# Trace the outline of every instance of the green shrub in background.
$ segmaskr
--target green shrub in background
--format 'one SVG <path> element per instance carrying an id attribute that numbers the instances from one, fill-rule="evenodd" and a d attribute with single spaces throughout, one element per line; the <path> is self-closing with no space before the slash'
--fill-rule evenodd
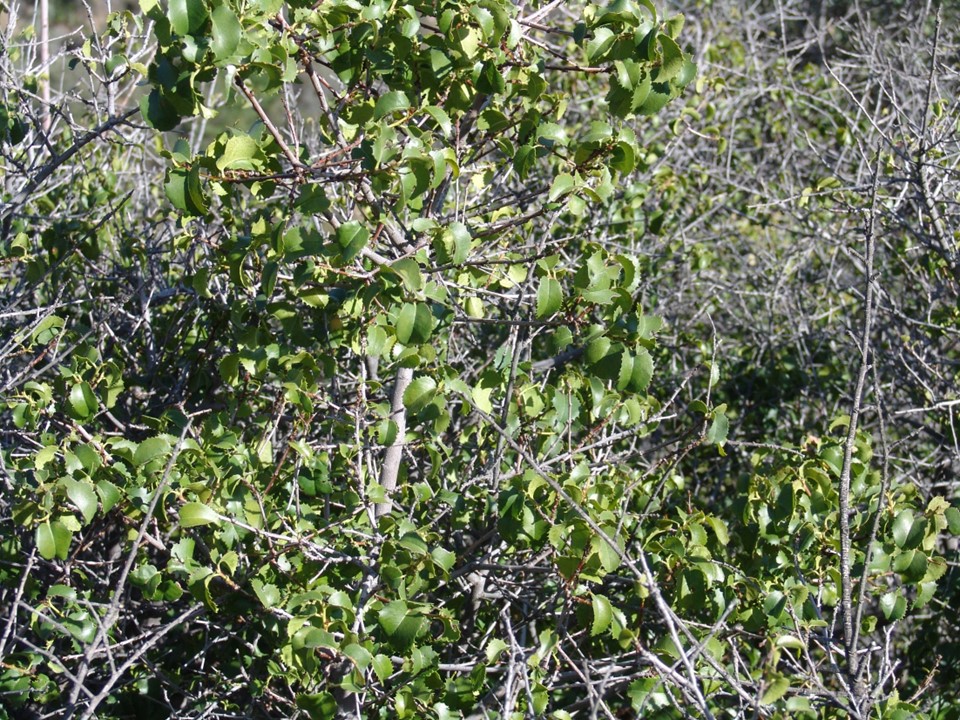
<path id="1" fill-rule="evenodd" d="M 684 17 L 663 15 L 648 2 L 530 7 L 496 3 L 146 1 L 137 13 L 116 13 L 72 57 L 91 79 L 89 108 L 65 97 L 52 111 L 37 107 L 28 88 L 6 94 L 3 318 L 5 414 L 0 699 L 11 716 L 122 717 L 904 717 L 918 715 L 925 698 L 900 697 L 892 680 L 896 628 L 908 633 L 948 569 L 936 537 L 960 530 L 960 513 L 928 488 L 890 473 L 887 430 L 865 433 L 864 384 L 880 293 L 854 269 L 850 329 L 866 349 L 841 379 L 850 393 L 826 415 L 819 404 L 782 429 L 753 412 L 783 411 L 803 389 L 784 386 L 767 409 L 737 385 L 757 367 L 745 342 L 729 362 L 744 373 L 723 378 L 723 345 L 685 336 L 679 296 L 710 271 L 719 250 L 671 243 L 687 212 L 713 212 L 691 183 L 708 181 L 710 168 L 668 166 L 685 124 L 720 137 L 725 100 L 703 94 L 722 89 L 710 47 L 684 49 Z M 867 200 L 857 252 L 869 258 L 881 218 L 873 191 L 846 200 Z M 772 360 L 775 376 L 806 383 L 786 353 Z M 680 94 L 694 79 L 696 52 L 711 70 L 696 93 Z M 256 119 L 250 127 L 230 122 L 241 107 Z"/>

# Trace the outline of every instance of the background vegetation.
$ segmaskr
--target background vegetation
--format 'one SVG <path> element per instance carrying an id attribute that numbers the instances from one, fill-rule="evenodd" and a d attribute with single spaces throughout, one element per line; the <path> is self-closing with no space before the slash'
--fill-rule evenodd
<path id="1" fill-rule="evenodd" d="M 704 0 L 671 6 L 624 0 L 606 6 L 581 3 L 143 0 L 136 6 L 52 6 L 46 33 L 38 7 L 0 5 L 0 392 L 3 402 L 0 463 L 0 717 L 570 718 L 575 717 L 958 718 L 960 665 L 958 440 L 960 123 L 958 10 L 952 3 Z"/>

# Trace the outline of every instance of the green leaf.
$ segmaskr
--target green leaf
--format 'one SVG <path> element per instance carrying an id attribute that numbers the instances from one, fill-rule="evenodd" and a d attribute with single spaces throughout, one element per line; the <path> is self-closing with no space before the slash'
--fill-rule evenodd
<path id="1" fill-rule="evenodd" d="M 960 509 L 953 507 L 945 509 L 944 514 L 947 520 L 949 532 L 954 535 L 960 535 Z"/>
<path id="2" fill-rule="evenodd" d="M 341 652 L 352 660 L 360 671 L 364 672 L 371 663 L 373 656 L 365 647 L 355 643 L 347 644 Z"/>
<path id="3" fill-rule="evenodd" d="M 674 86 L 682 88 L 687 86 L 696 77 L 697 71 L 697 65 L 688 59 L 685 59 L 680 72 L 676 78 L 671 82 Z"/>
<path id="4" fill-rule="evenodd" d="M 108 480 L 99 480 L 96 485 L 96 489 L 100 499 L 104 513 L 109 512 L 119 501 L 121 497 L 121 493 L 119 488 Z"/>
<path id="5" fill-rule="evenodd" d="M 382 608 L 378 615 L 378 622 L 390 638 L 395 647 L 406 649 L 412 646 L 425 621 L 422 615 L 412 612 L 405 601 L 398 600 L 390 603 Z"/>
<path id="6" fill-rule="evenodd" d="M 664 22 L 664 27 L 671 38 L 676 39 L 682 30 L 685 20 L 685 16 L 682 14 L 677 14 Z"/>
<path id="7" fill-rule="evenodd" d="M 180 526 L 186 528 L 200 526 L 220 522 L 218 515 L 213 509 L 208 506 L 198 502 L 188 502 L 181 507 L 179 515 L 180 519 Z"/>
<path id="8" fill-rule="evenodd" d="M 884 617 L 889 621 L 896 621 L 902 618 L 906 612 L 907 606 L 906 601 L 898 589 L 885 594 L 880 598 L 879 605 Z"/>
<path id="9" fill-rule="evenodd" d="M 489 414 L 493 412 L 493 406 L 491 397 L 493 392 L 498 386 L 498 376 L 494 373 L 490 372 L 481 377 L 480 382 L 472 389 L 471 394 L 472 399 L 480 410 Z"/>
<path id="10" fill-rule="evenodd" d="M 613 615 L 612 607 L 610 602 L 605 596 L 595 593 L 592 597 L 591 604 L 593 612 L 593 619 L 591 627 L 591 636 L 594 637 L 601 634 L 607 630 L 610 625 Z"/>
<path id="11" fill-rule="evenodd" d="M 164 189 L 166 195 L 176 209 L 188 215 L 201 215 L 207 212 L 207 203 L 201 187 L 198 165 L 188 170 L 182 169 L 172 169 L 168 171 Z"/>
<path id="12" fill-rule="evenodd" d="M 493 637 L 488 642 L 485 648 L 485 654 L 487 663 L 490 664 L 496 662 L 504 650 L 506 650 L 508 646 L 506 642 L 499 638 Z"/>
<path id="13" fill-rule="evenodd" d="M 337 230 L 337 241 L 342 251 L 342 263 L 351 263 L 355 258 L 366 245 L 370 236 L 369 231 L 357 221 L 349 221 L 341 225 Z"/>
<path id="14" fill-rule="evenodd" d="M 155 88 L 140 101 L 140 113 L 149 126 L 164 133 L 175 128 L 180 124 L 180 114 L 170 101 L 161 95 L 159 89 Z"/>
<path id="15" fill-rule="evenodd" d="M 602 57 L 611 47 L 616 39 L 616 36 L 613 31 L 606 27 L 600 27 L 594 31 L 593 38 L 587 42 L 586 47 L 587 58 L 589 63 L 594 64 L 598 62 Z"/>
<path id="16" fill-rule="evenodd" d="M 376 675 L 379 681 L 382 683 L 386 682 L 393 672 L 393 664 L 390 658 L 383 654 L 379 654 L 374 656 L 371 664 Z"/>
<path id="17" fill-rule="evenodd" d="M 541 279 L 537 294 L 537 299 L 536 316 L 541 319 L 553 315 L 561 307 L 563 299 L 562 290 L 560 284 L 555 278 L 545 277 Z"/>
<path id="18" fill-rule="evenodd" d="M 729 427 L 729 421 L 725 414 L 726 404 L 715 407 L 713 411 L 713 421 L 705 436 L 705 442 L 718 445 L 722 447 L 725 443 L 727 438 Z"/>
<path id="19" fill-rule="evenodd" d="M 33 344 L 46 345 L 61 334 L 65 323 L 63 319 L 55 315 L 49 315 L 39 322 L 32 331 L 31 336 Z"/>
<path id="20" fill-rule="evenodd" d="M 266 609 L 270 609 L 279 605 L 282 599 L 279 589 L 275 585 L 271 584 L 265 583 L 259 578 L 255 578 L 250 582 L 257 597 Z"/>
<path id="21" fill-rule="evenodd" d="M 429 105 L 424 108 L 424 112 L 430 115 L 437 124 L 444 136 L 449 136 L 452 129 L 452 123 L 449 116 L 443 108 L 435 105 Z"/>
<path id="22" fill-rule="evenodd" d="M 768 685 L 761 698 L 761 703 L 766 704 L 771 704 L 783 697 L 790 688 L 790 682 L 788 678 L 784 677 L 780 677 L 775 679 Z"/>
<path id="23" fill-rule="evenodd" d="M 320 184 L 315 183 L 303 185 L 296 205 L 304 214 L 319 214 L 325 212 L 330 206 L 330 201 L 323 188 Z"/>
<path id="24" fill-rule="evenodd" d="M 222 64 L 231 59 L 238 47 L 242 33 L 242 27 L 237 17 L 226 2 L 217 6 L 212 13 L 212 33 L 211 48 L 217 63 Z"/>
<path id="25" fill-rule="evenodd" d="M 406 94 L 402 91 L 390 91 L 382 95 L 377 101 L 374 110 L 374 119 L 379 120 L 386 116 L 399 111 L 407 110 L 410 106 L 410 102 Z"/>
<path id="26" fill-rule="evenodd" d="M 411 292 L 419 292 L 423 287 L 423 276 L 422 276 L 419 263 L 413 258 L 403 258 L 393 263 L 390 267 L 392 271 L 399 275 L 406 289 Z"/>
<path id="27" fill-rule="evenodd" d="M 571 192 L 576 187 L 576 180 L 572 175 L 564 173 L 557 176 L 550 188 L 548 196 L 548 201 L 553 202 L 562 196 Z"/>
<path id="28" fill-rule="evenodd" d="M 493 15 L 489 10 L 477 5 L 471 5 L 470 12 L 477 21 L 486 40 L 492 39 L 496 30 Z"/>
<path id="29" fill-rule="evenodd" d="M 405 601 L 400 600 L 396 600 L 384 606 L 378 613 L 378 621 L 380 625 L 389 635 L 394 633 L 407 616 L 408 607 Z"/>
<path id="30" fill-rule="evenodd" d="M 67 560 L 67 552 L 70 548 L 70 532 L 58 522 L 50 522 L 49 520 L 38 525 L 36 534 L 37 550 L 44 560 L 51 560 L 59 556 L 61 560 Z M 62 533 L 66 533 L 66 547 L 64 550 L 62 539 Z"/>
<path id="31" fill-rule="evenodd" d="M 248 135 L 235 135 L 228 139 L 224 147 L 223 153 L 217 158 L 216 163 L 217 168 L 222 171 L 232 168 L 250 170 L 254 169 L 251 159 L 257 154 L 259 147 L 256 141 Z"/>
<path id="32" fill-rule="evenodd" d="M 633 361 L 632 374 L 630 383 L 630 387 L 637 392 L 643 392 L 648 388 L 653 376 L 654 368 L 653 358 L 645 347 L 639 347 Z"/>
<path id="33" fill-rule="evenodd" d="M 420 344 L 426 342 L 432 333 L 433 325 L 433 318 L 428 306 L 421 303 L 406 303 L 401 309 L 397 319 L 396 328 L 397 340 L 404 345 L 411 344 Z"/>
<path id="34" fill-rule="evenodd" d="M 937 584 L 935 581 L 928 581 L 919 584 L 917 593 L 913 601 L 913 608 L 922 608 L 932 599 L 936 592 Z"/>
<path id="35" fill-rule="evenodd" d="M 52 560 L 57 554 L 56 540 L 50 522 L 46 521 L 38 526 L 35 533 L 35 540 L 38 551 L 43 559 L 48 560 Z"/>
<path id="36" fill-rule="evenodd" d="M 89 524 L 93 519 L 96 514 L 99 505 L 97 495 L 92 485 L 85 482 L 76 481 L 68 479 L 64 481 L 68 498 L 77 506 L 84 518 L 85 522 Z"/>
<path id="37" fill-rule="evenodd" d="M 669 101 L 671 97 L 671 88 L 667 83 L 655 82 L 650 85 L 649 91 L 642 102 L 634 110 L 639 114 L 648 116 L 659 112 Z"/>
<path id="38" fill-rule="evenodd" d="M 901 574 L 905 582 L 910 583 L 916 583 L 920 581 L 925 577 L 928 567 L 928 559 L 926 554 L 920 550 L 907 550 L 897 555 L 893 564 L 893 569 Z"/>
<path id="39" fill-rule="evenodd" d="M 433 560 L 436 565 L 446 572 L 449 572 L 455 564 L 457 559 L 456 554 L 443 548 L 433 548 L 430 553 Z"/>
<path id="40" fill-rule="evenodd" d="M 307 713 L 311 720 L 327 720 L 336 716 L 338 709 L 338 705 L 337 701 L 331 693 L 327 692 L 312 694 L 303 694 L 297 695 L 296 700 L 297 708 Z"/>
<path id="41" fill-rule="evenodd" d="M 95 414 L 99 407 L 99 403 L 90 386 L 87 382 L 81 382 L 72 386 L 69 395 L 69 410 L 72 417 L 79 420 L 86 420 Z"/>
<path id="42" fill-rule="evenodd" d="M 57 557 L 63 560 L 67 560 L 72 534 L 61 522 L 48 520 L 37 527 L 36 534 L 36 544 L 41 557 L 47 560 L 51 560 Z"/>
<path id="43" fill-rule="evenodd" d="M 665 34 L 660 34 L 658 37 L 662 52 L 662 58 L 660 67 L 656 78 L 657 82 L 668 82 L 677 76 L 683 68 L 684 55 L 674 39 Z"/>
<path id="44" fill-rule="evenodd" d="M 428 376 L 421 376 L 412 381 L 403 394 L 403 402 L 405 407 L 411 412 L 416 413 L 423 409 L 433 398 L 436 393 L 437 385 L 434 379 Z"/>
<path id="45" fill-rule="evenodd" d="M 207 18 L 206 6 L 203 0 L 169 0 L 168 17 L 174 32 L 181 36 L 186 36 L 195 33 Z"/>
<path id="46" fill-rule="evenodd" d="M 454 263 L 459 264 L 465 262 L 470 252 L 472 236 L 468 227 L 464 223 L 456 221 L 450 224 L 445 230 L 443 235 L 449 246 L 451 258 Z"/>
<path id="47" fill-rule="evenodd" d="M 597 553 L 601 564 L 605 572 L 610 573 L 616 571 L 621 563 L 621 555 L 605 539 L 599 536 L 593 536 L 591 544 Z"/>
<path id="48" fill-rule="evenodd" d="M 485 317 L 485 312 L 483 303 L 481 299 L 475 296 L 467 298 L 464 305 L 464 310 L 469 317 L 479 319 Z"/>
<path id="49" fill-rule="evenodd" d="M 905 509 L 900 512 L 894 520 L 892 527 L 892 535 L 897 547 L 904 549 L 912 549 L 918 547 L 924 538 L 926 527 L 926 520 L 922 517 L 917 517 L 912 509 Z"/>
<path id="50" fill-rule="evenodd" d="M 580 141 L 585 144 L 594 145 L 602 143 L 613 136 L 613 129 L 608 123 L 597 121 L 591 122 L 587 133 Z"/>
<path id="51" fill-rule="evenodd" d="M 713 516 L 709 516 L 705 519 L 711 527 L 718 541 L 721 545 L 726 546 L 729 542 L 729 533 L 726 524 L 722 519 Z"/>
<path id="52" fill-rule="evenodd" d="M 166 455 L 171 449 L 170 441 L 167 437 L 160 435 L 143 441 L 138 445 L 133 457 L 134 464 L 138 466 L 142 466 L 159 457 Z"/>
<path id="53" fill-rule="evenodd" d="M 625 175 L 630 173 L 636 166 L 636 155 L 633 144 L 624 141 L 620 141 L 613 147 L 611 155 L 611 166 Z"/>
<path id="54" fill-rule="evenodd" d="M 566 144 L 567 140 L 566 132 L 560 125 L 553 123 L 544 123 L 538 128 L 537 135 L 539 139 L 549 141 L 561 146 Z"/>
<path id="55" fill-rule="evenodd" d="M 624 350 L 621 355 L 620 366 L 616 386 L 617 391 L 624 391 L 628 386 L 632 378 L 634 366 L 634 359 L 628 351 Z"/>

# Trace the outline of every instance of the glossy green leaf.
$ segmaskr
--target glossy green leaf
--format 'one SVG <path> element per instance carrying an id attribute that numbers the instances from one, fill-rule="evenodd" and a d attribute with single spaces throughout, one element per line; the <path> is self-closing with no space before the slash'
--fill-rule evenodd
<path id="1" fill-rule="evenodd" d="M 179 36 L 186 36 L 197 31 L 208 17 L 206 6 L 203 0 L 169 0 L 168 15 L 172 28 Z"/>
<path id="2" fill-rule="evenodd" d="M 919 582 L 926 576 L 929 564 L 927 554 L 918 549 L 916 550 L 905 550 L 896 556 L 893 565 L 893 569 L 901 574 L 905 582 L 910 583 L 915 583 Z"/>
<path id="3" fill-rule="evenodd" d="M 653 376 L 654 368 L 653 358 L 646 348 L 640 347 L 633 359 L 632 370 L 630 381 L 630 388 L 637 392 L 645 392 L 649 386 Z"/>
<path id="4" fill-rule="evenodd" d="M 913 510 L 906 509 L 897 514 L 892 525 L 892 535 L 897 547 L 904 549 L 910 549 L 918 547 L 925 536 L 926 520 L 915 515 Z"/>
<path id="5" fill-rule="evenodd" d="M 556 279 L 549 277 L 545 277 L 541 279 L 537 294 L 537 299 L 536 314 L 538 318 L 545 318 L 551 316 L 559 310 L 562 304 L 563 300 L 562 290 L 560 284 Z"/>
<path id="6" fill-rule="evenodd" d="M 166 195 L 176 209 L 188 215 L 201 215 L 207 212 L 207 202 L 201 186 L 199 171 L 199 167 L 195 166 L 191 169 L 173 169 L 168 171 L 164 189 Z"/>
<path id="7" fill-rule="evenodd" d="M 424 108 L 424 112 L 430 115 L 437 124 L 444 136 L 450 136 L 452 129 L 452 123 L 448 114 L 443 108 L 435 105 L 430 105 Z"/>
<path id="8" fill-rule="evenodd" d="M 552 202 L 569 193 L 575 188 L 576 184 L 575 178 L 571 175 L 564 173 L 557 176 L 551 186 L 548 196 L 548 200 Z"/>
<path id="9" fill-rule="evenodd" d="M 212 37 L 211 48 L 218 63 L 223 63 L 231 59 L 239 45 L 243 29 L 236 15 L 227 3 L 223 3 L 216 6 L 211 14 L 212 24 Z"/>
<path id="10" fill-rule="evenodd" d="M 121 498 L 121 491 L 117 486 L 108 480 L 103 479 L 96 482 L 96 490 L 101 503 L 104 514 L 108 512 L 118 503 Z"/>
<path id="11" fill-rule="evenodd" d="M 410 411 L 415 413 L 420 411 L 432 400 L 436 393 L 437 385 L 435 380 L 428 376 L 422 376 L 414 379 L 407 388 L 403 395 L 403 402 L 405 407 Z"/>
<path id="12" fill-rule="evenodd" d="M 783 677 L 778 677 L 769 682 L 761 698 L 761 703 L 766 704 L 770 704 L 774 703 L 785 695 L 789 691 L 791 684 L 789 678 Z"/>
<path id="13" fill-rule="evenodd" d="M 296 707 L 308 714 L 310 720 L 327 720 L 335 716 L 338 709 L 338 705 L 336 700 L 332 694 L 328 692 L 322 692 L 314 694 L 300 694 L 296 696 Z"/>
<path id="14" fill-rule="evenodd" d="M 730 538 L 726 523 L 720 518 L 712 516 L 707 516 L 706 521 L 711 527 L 718 541 L 722 546 L 726 546 L 729 542 Z"/>
<path id="15" fill-rule="evenodd" d="M 187 502 L 181 508 L 179 514 L 181 527 L 188 528 L 205 525 L 213 523 L 219 524 L 220 521 L 217 513 L 210 507 L 201 503 L 195 502 Z"/>
<path id="16" fill-rule="evenodd" d="M 613 137 L 613 129 L 608 123 L 600 121 L 591 122 L 587 133 L 581 138 L 581 142 L 592 145 L 600 144 Z"/>
<path id="17" fill-rule="evenodd" d="M 351 659 L 359 671 L 364 672 L 371 663 L 373 656 L 365 647 L 356 643 L 350 643 L 342 649 L 343 654 Z"/>
<path id="18" fill-rule="evenodd" d="M 397 600 L 388 604 L 381 609 L 378 615 L 378 622 L 396 647 L 403 649 L 410 647 L 414 642 L 424 622 L 424 618 L 418 613 L 412 612 L 405 601 Z"/>
<path id="19" fill-rule="evenodd" d="M 453 262 L 458 264 L 465 262 L 469 254 L 471 247 L 471 234 L 469 228 L 464 224 L 460 222 L 453 222 L 446 229 L 444 233 L 444 237 L 448 242 L 450 255 Z"/>
<path id="20" fill-rule="evenodd" d="M 595 549 L 599 558 L 602 567 L 605 572 L 610 573 L 615 572 L 619 567 L 621 563 L 621 555 L 618 549 L 613 548 L 606 540 L 599 536 L 594 536 L 591 542 L 591 546 Z M 608 535 L 612 534 L 608 530 Z"/>
<path id="21" fill-rule="evenodd" d="M 559 125 L 555 123 L 545 123 L 538 128 L 537 134 L 539 139 L 549 141 L 558 145 L 565 145 L 567 141 L 567 136 L 565 130 Z"/>
<path id="22" fill-rule="evenodd" d="M 667 82 L 673 79 L 680 73 L 683 68 L 684 55 L 674 39 L 669 36 L 661 33 L 658 37 L 662 52 L 662 57 L 661 64 L 656 77 L 657 82 Z"/>
<path id="23" fill-rule="evenodd" d="M 715 444 L 721 446 L 725 445 L 729 429 L 729 421 L 725 413 L 725 405 L 721 405 L 714 409 L 713 414 L 713 420 L 706 433 L 705 440 L 708 444 Z"/>
<path id="24" fill-rule="evenodd" d="M 500 657 L 502 653 L 506 650 L 508 646 L 506 642 L 499 638 L 493 636 L 487 643 L 484 650 L 487 663 L 490 664 L 495 663 Z"/>
<path id="25" fill-rule="evenodd" d="M 281 603 L 282 597 L 280 592 L 276 585 L 265 583 L 260 578 L 255 578 L 250 582 L 257 597 L 266 609 L 270 609 L 277 606 Z"/>
<path id="26" fill-rule="evenodd" d="M 903 617 L 907 608 L 907 603 L 900 591 L 894 590 L 883 595 L 880 599 L 879 606 L 885 618 L 889 621 L 897 621 Z"/>
<path id="27" fill-rule="evenodd" d="M 251 170 L 255 168 L 251 161 L 258 152 L 259 148 L 255 140 L 248 135 L 237 135 L 228 139 L 222 152 L 216 160 L 217 168 L 222 171 L 232 169 L 240 169 Z"/>
<path id="28" fill-rule="evenodd" d="M 406 289 L 411 292 L 417 292 L 421 290 L 424 282 L 419 263 L 413 258 L 404 258 L 393 263 L 390 267 L 393 272 L 400 276 Z"/>
<path id="29" fill-rule="evenodd" d="M 79 509 L 86 523 L 90 523 L 95 516 L 99 505 L 97 494 L 92 485 L 86 482 L 70 480 L 65 480 L 66 493 L 71 502 Z"/>
<path id="30" fill-rule="evenodd" d="M 587 42 L 586 47 L 587 58 L 589 63 L 595 64 L 601 60 L 604 55 L 612 46 L 617 37 L 613 31 L 606 27 L 600 27 L 594 31 L 593 37 Z"/>
<path id="31" fill-rule="evenodd" d="M 366 227 L 355 221 L 349 221 L 341 225 L 337 230 L 337 240 L 342 252 L 342 263 L 348 263 L 352 262 L 369 241 L 370 234 Z"/>
<path id="32" fill-rule="evenodd" d="M 42 558 L 49 560 L 56 558 L 63 560 L 67 559 L 72 538 L 72 533 L 59 521 L 48 521 L 40 524 L 37 528 L 35 537 L 38 551 Z"/>
<path id="33" fill-rule="evenodd" d="M 653 82 L 651 85 L 642 102 L 635 106 L 635 111 L 641 115 L 652 115 L 664 108 L 671 98 L 671 87 L 665 83 Z"/>
<path id="34" fill-rule="evenodd" d="M 591 636 L 594 637 L 603 633 L 609 628 L 613 615 L 612 607 L 609 599 L 603 595 L 597 594 L 593 594 L 591 601 L 591 605 L 593 612 L 593 619 L 591 627 Z"/>
<path id="35" fill-rule="evenodd" d="M 944 514 L 947 520 L 949 532 L 954 535 L 960 535 L 960 510 L 956 507 L 950 507 L 945 510 Z"/>
<path id="36" fill-rule="evenodd" d="M 397 340 L 403 344 L 420 344 L 426 342 L 432 333 L 433 325 L 433 318 L 428 306 L 422 303 L 407 303 L 402 307 L 397 319 L 396 328 Z"/>
<path id="37" fill-rule="evenodd" d="M 81 382 L 72 386 L 69 393 L 69 410 L 72 417 L 79 420 L 86 420 L 93 416 L 99 408 L 99 403 L 89 384 L 85 382 Z"/>
<path id="38" fill-rule="evenodd" d="M 396 112 L 407 110 L 410 106 L 410 102 L 408 97 L 404 91 L 390 91 L 382 95 L 377 101 L 374 110 L 374 119 L 379 120 Z"/>
<path id="39" fill-rule="evenodd" d="M 436 565 L 448 573 L 453 568 L 456 562 L 457 558 L 456 554 L 443 548 L 434 548 L 430 553 L 433 560 Z"/>
<path id="40" fill-rule="evenodd" d="M 49 343 L 61 334 L 66 322 L 61 317 L 54 315 L 49 315 L 44 318 L 32 329 L 31 336 L 33 344 L 45 345 Z"/>
<path id="41" fill-rule="evenodd" d="M 382 684 L 393 674 L 393 664 L 391 660 L 388 656 L 382 654 L 378 654 L 373 657 L 371 664 L 378 679 Z"/>
<path id="42" fill-rule="evenodd" d="M 140 466 L 144 465 L 159 457 L 165 456 L 170 451 L 171 447 L 169 439 L 165 436 L 160 435 L 144 440 L 138 445 L 133 457 L 133 461 L 135 465 Z"/>

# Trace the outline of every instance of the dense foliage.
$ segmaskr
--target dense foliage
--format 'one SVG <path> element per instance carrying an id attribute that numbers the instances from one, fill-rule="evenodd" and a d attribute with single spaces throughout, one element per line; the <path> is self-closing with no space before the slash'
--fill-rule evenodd
<path id="1" fill-rule="evenodd" d="M 960 329 L 958 27 L 955 8 L 892 2 L 691 2 L 679 15 L 647 0 L 519 4 L 464 0 L 140 0 L 138 9 L 102 14 L 88 6 L 84 29 L 58 45 L 24 6 L 8 5 L 0 62 L 0 344 L 3 420 L 0 510 L 0 717 L 480 718 L 571 717 L 959 718 L 960 635 L 955 534 L 960 534 L 956 397 Z"/>

